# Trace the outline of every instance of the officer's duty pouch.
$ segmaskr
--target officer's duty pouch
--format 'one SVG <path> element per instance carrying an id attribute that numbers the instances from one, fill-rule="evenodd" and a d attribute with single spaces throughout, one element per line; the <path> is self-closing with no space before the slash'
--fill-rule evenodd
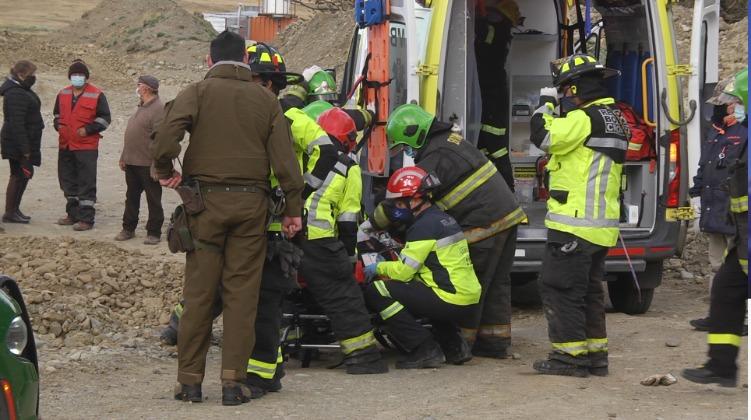
<path id="1" fill-rule="evenodd" d="M 184 204 L 177 206 L 171 216 L 170 222 L 167 231 L 167 236 L 168 248 L 172 253 L 185 252 L 192 252 L 195 248 L 194 242 L 188 226 L 188 214 Z"/>
<path id="2" fill-rule="evenodd" d="M 190 215 L 195 215 L 205 210 L 205 205 L 198 181 L 192 180 L 181 183 L 181 185 L 176 188 L 176 192 L 178 193 L 182 200 L 185 212 Z"/>

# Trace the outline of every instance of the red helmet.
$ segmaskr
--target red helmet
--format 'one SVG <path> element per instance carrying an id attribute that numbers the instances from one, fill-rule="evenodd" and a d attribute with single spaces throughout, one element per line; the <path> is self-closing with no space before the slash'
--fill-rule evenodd
<path id="1" fill-rule="evenodd" d="M 419 197 L 440 185 L 439 181 L 421 168 L 416 166 L 401 168 L 394 172 L 389 179 L 387 186 L 386 199 L 414 197 Z"/>
<path id="2" fill-rule="evenodd" d="M 340 141 L 344 146 L 348 148 L 348 152 L 354 149 L 356 142 L 357 129 L 354 120 L 343 110 L 335 107 L 320 114 L 317 121 L 321 128 L 331 136 Z"/>

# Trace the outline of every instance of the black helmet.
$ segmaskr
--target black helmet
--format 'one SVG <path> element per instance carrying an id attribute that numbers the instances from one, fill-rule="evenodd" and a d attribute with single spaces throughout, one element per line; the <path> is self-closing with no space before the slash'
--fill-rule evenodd
<path id="1" fill-rule="evenodd" d="M 249 65 L 252 72 L 264 76 L 272 76 L 276 75 L 283 76 L 287 84 L 291 85 L 301 83 L 304 79 L 302 75 L 297 73 L 287 72 L 285 63 L 281 54 L 274 48 L 264 43 L 258 43 L 248 46 L 247 50 L 249 57 Z"/>
<path id="2" fill-rule="evenodd" d="M 584 54 L 576 54 L 551 62 L 551 69 L 553 77 L 553 82 L 556 87 L 572 84 L 571 82 L 585 75 L 598 77 L 604 79 L 614 76 L 620 75 L 620 71 L 606 67 L 598 62 L 594 57 Z"/>

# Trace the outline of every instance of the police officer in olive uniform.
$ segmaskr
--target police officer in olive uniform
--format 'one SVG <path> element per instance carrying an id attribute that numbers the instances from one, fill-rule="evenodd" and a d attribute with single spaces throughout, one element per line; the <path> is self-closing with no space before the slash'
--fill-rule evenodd
<path id="1" fill-rule="evenodd" d="M 246 378 L 247 362 L 255 341 L 254 326 L 263 265 L 266 253 L 266 230 L 269 202 L 269 176 L 271 167 L 288 199 L 282 222 L 284 233 L 290 238 L 301 229 L 301 220 L 303 180 L 293 147 L 288 125 L 274 95 L 252 80 L 244 39 L 225 30 L 212 41 L 208 63 L 211 67 L 204 80 L 187 87 L 167 106 L 165 118 L 156 131 L 153 153 L 157 174 L 163 186 L 175 188 L 182 182 L 182 175 L 173 168 L 173 161 L 180 153 L 180 143 L 186 131 L 191 134 L 183 165 L 185 176 L 197 181 L 205 208 L 187 218 L 195 249 L 187 253 L 184 290 L 185 306 L 178 333 L 178 383 L 174 398 L 186 401 L 202 402 L 201 388 L 212 325 L 212 304 L 220 284 L 224 313 L 224 341 L 222 351 L 222 402 L 226 405 L 236 405 L 248 401 L 249 397 L 241 385 Z"/>
<path id="2" fill-rule="evenodd" d="M 441 184 L 433 193 L 437 206 L 455 219 L 461 227 L 467 239 L 474 268 L 481 285 L 483 294 L 475 315 L 460 324 L 466 344 L 442 342 L 448 363 L 456 364 L 468 360 L 471 354 L 482 357 L 506 358 L 511 340 L 511 284 L 509 274 L 513 263 L 518 225 L 524 220 L 525 216 L 514 195 L 494 165 L 478 149 L 451 130 L 451 124 L 439 121 L 431 114 L 414 104 L 404 104 L 391 113 L 387 125 L 387 134 L 393 148 L 400 147 L 414 156 L 416 166 L 438 177 Z M 375 225 L 383 225 L 384 205 L 378 205 L 372 221 Z"/>
<path id="3" fill-rule="evenodd" d="M 604 79 L 618 75 L 617 71 L 604 67 L 591 56 L 578 54 L 567 58 L 554 73 L 554 83 L 557 88 L 542 88 L 540 103 L 531 120 L 531 141 L 551 156 L 548 164 L 550 197 L 547 202 L 548 211 L 545 222 L 549 232 L 539 283 L 552 349 L 547 360 L 537 360 L 533 368 L 543 374 L 587 377 L 590 373 L 603 376 L 608 374 L 607 338 L 605 319 L 603 282 L 605 258 L 609 247 L 615 246 L 619 231 L 621 173 L 630 135 L 625 121 L 609 96 Z M 555 116 L 557 92 L 562 92 L 561 116 Z"/>
<path id="4" fill-rule="evenodd" d="M 735 234 L 724 261 L 712 282 L 708 337 L 709 351 L 709 360 L 701 367 L 682 370 L 682 376 L 690 381 L 705 384 L 716 383 L 726 387 L 736 387 L 738 379 L 738 368 L 736 361 L 740 348 L 747 300 L 749 296 L 748 257 L 748 166 L 747 143 L 744 143 L 739 158 L 730 164 L 727 184 L 730 195 L 730 215 L 735 225 Z M 728 85 L 723 96 L 727 97 L 728 110 L 737 124 L 744 124 L 747 130 L 747 112 L 744 106 L 747 102 L 748 94 L 747 68 L 735 75 L 732 85 Z"/>

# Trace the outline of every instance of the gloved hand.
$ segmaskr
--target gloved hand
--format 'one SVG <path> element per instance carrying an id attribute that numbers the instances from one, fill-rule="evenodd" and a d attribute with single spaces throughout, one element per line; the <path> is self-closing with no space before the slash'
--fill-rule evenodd
<path id="1" fill-rule="evenodd" d="M 376 271 L 378 263 L 379 262 L 375 262 L 368 265 L 364 267 L 363 271 L 365 278 L 366 281 L 369 282 L 373 280 L 376 276 Z"/>
<path id="2" fill-rule="evenodd" d="M 294 282 L 297 282 L 297 269 L 299 266 L 302 256 L 302 250 L 290 242 L 285 240 L 268 241 L 274 244 L 276 257 L 278 256 L 282 272 L 286 277 Z"/>
<path id="3" fill-rule="evenodd" d="M 540 89 L 540 94 L 539 105 L 541 106 L 548 102 L 553 104 L 554 106 L 558 105 L 557 95 L 558 97 L 558 90 L 553 87 L 544 87 Z"/>

